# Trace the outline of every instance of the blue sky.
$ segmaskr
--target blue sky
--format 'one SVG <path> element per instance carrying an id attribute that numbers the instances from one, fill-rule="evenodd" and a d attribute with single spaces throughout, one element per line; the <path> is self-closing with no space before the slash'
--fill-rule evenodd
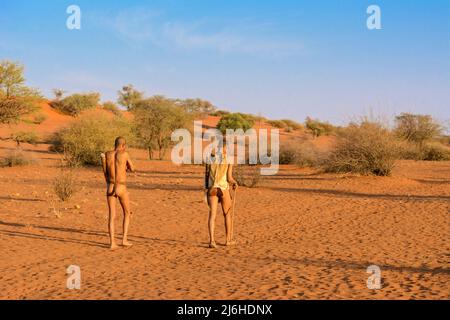
<path id="1" fill-rule="evenodd" d="M 18 61 L 25 65 L 28 84 L 40 88 L 45 95 L 51 96 L 51 88 L 62 88 L 70 92 L 101 91 L 103 100 L 115 100 L 117 91 L 124 84 L 132 83 L 148 95 L 161 94 L 171 97 L 201 97 L 209 100 L 220 108 L 264 115 L 271 118 L 289 118 L 301 121 L 308 115 L 336 123 L 344 123 L 357 116 L 372 113 L 386 117 L 405 111 L 430 114 L 444 121 L 450 119 L 450 0 L 397 0 L 393 1 L 365 0 L 278 1 L 230 0 L 77 1 L 50 0 L 44 1 L 0 0 L 0 58 Z M 82 9 L 81 30 L 66 29 L 66 7 L 74 3 Z M 377 4 L 381 9 L 382 30 L 367 30 L 367 6 Z"/>

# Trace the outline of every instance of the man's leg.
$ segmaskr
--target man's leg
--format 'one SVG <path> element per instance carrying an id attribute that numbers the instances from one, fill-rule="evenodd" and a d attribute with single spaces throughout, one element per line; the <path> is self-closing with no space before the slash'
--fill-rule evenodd
<path id="1" fill-rule="evenodd" d="M 127 236 L 128 238 L 128 232 L 130 221 L 131 215 L 129 199 L 129 194 L 125 187 L 123 191 L 122 189 L 120 193 L 119 199 L 123 212 L 124 216 L 123 223 L 123 238 L 122 245 L 128 247 L 132 246 L 132 244 L 128 241 Z"/>
<path id="2" fill-rule="evenodd" d="M 208 196 L 208 201 L 210 210 L 209 213 L 209 219 L 208 223 L 210 240 L 210 248 L 216 248 L 215 238 L 214 233 L 215 235 L 215 222 L 218 204 L 218 197 L 216 196 Z"/>
<path id="3" fill-rule="evenodd" d="M 118 248 L 118 247 L 115 241 L 115 225 L 116 205 L 116 200 L 114 196 L 107 196 L 107 201 L 109 212 L 109 219 L 108 224 L 110 240 L 110 249 L 113 250 Z"/>
<path id="4" fill-rule="evenodd" d="M 222 204 L 222 208 L 224 216 L 225 223 L 226 237 L 226 245 L 230 245 L 234 244 L 232 241 L 232 233 L 233 229 L 232 224 L 232 215 L 231 211 L 232 203 L 229 191 L 225 190 L 223 193 L 221 204 Z"/>

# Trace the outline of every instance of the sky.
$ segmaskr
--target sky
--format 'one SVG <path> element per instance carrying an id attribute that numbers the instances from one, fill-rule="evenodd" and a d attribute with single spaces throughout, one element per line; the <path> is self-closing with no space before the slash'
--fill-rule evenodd
<path id="1" fill-rule="evenodd" d="M 39 0 L 0 0 L 0 58 L 23 63 L 28 85 L 39 88 L 44 95 L 51 97 L 53 88 L 65 89 L 68 93 L 91 91 L 101 92 L 103 101 L 117 99 L 117 92 L 122 86 L 130 83 L 148 95 L 160 94 L 173 98 L 201 98 L 209 100 L 220 109 L 258 114 L 274 119 L 288 118 L 302 122 L 307 116 L 341 124 L 363 115 L 391 117 L 402 112 L 429 114 L 442 121 L 450 119 L 450 0 L 319 0 L 154 0 L 150 1 L 132 0 Z M 81 30 L 70 30 L 65 26 L 69 15 L 66 11 L 69 5 L 77 5 L 81 10 Z M 378 5 L 381 13 L 381 30 L 367 29 L 368 5 Z"/>

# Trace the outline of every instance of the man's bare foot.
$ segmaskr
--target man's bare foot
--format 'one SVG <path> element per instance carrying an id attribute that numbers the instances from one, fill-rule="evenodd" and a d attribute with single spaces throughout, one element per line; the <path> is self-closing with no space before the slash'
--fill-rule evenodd
<path id="1" fill-rule="evenodd" d="M 225 243 L 227 244 L 224 245 L 229 246 L 233 246 L 237 244 L 236 240 L 232 240 Z"/>
<path id="2" fill-rule="evenodd" d="M 115 244 L 111 244 L 110 246 L 110 250 L 112 250 L 113 251 L 118 249 L 120 247 L 118 245 L 114 243 Z"/>
<path id="3" fill-rule="evenodd" d="M 211 242 L 209 245 L 209 248 L 217 248 L 217 246 L 215 242 Z"/>
<path id="4" fill-rule="evenodd" d="M 133 246 L 133 244 L 127 241 L 123 241 L 122 246 L 126 247 L 130 248 L 129 247 Z"/>

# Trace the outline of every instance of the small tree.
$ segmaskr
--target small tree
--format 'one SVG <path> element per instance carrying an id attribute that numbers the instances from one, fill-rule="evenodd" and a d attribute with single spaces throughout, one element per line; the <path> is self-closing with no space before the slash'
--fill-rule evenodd
<path id="1" fill-rule="evenodd" d="M 410 142 L 413 142 L 421 146 L 427 141 L 432 139 L 441 134 L 443 129 L 441 125 L 434 121 L 434 119 L 429 115 L 422 115 L 406 113 L 403 113 L 396 117 L 396 124 L 395 131 L 398 136 Z"/>
<path id="2" fill-rule="evenodd" d="M 234 129 L 232 130 L 243 129 L 241 130 L 246 131 L 249 129 L 253 127 L 254 123 L 250 118 L 246 117 L 239 113 L 230 113 L 232 114 L 227 114 L 223 116 L 222 116 L 217 125 L 217 129 L 219 129 L 222 133 L 226 133 L 226 129 Z"/>
<path id="3" fill-rule="evenodd" d="M 131 110 L 136 106 L 139 101 L 143 99 L 144 95 L 143 92 L 141 92 L 135 89 L 133 85 L 129 84 L 130 85 L 123 86 L 121 91 L 118 91 L 118 100 L 117 102 L 121 105 L 127 108 L 127 110 Z"/>
<path id="4" fill-rule="evenodd" d="M 175 100 L 175 103 L 182 107 L 186 112 L 192 114 L 196 116 L 206 116 L 211 114 L 215 112 L 217 109 L 211 102 L 197 98 L 195 99 Z"/>
<path id="5" fill-rule="evenodd" d="M 181 128 L 185 126 L 189 118 L 183 108 L 176 104 L 173 100 L 160 96 L 155 96 L 148 99 L 139 101 L 133 110 L 133 112 L 137 128 L 137 137 L 140 144 L 148 150 L 150 159 L 152 159 L 153 150 L 158 148 L 159 154 L 159 159 L 163 159 L 167 148 L 168 148 L 171 143 L 171 135 L 174 130 Z"/>
<path id="6" fill-rule="evenodd" d="M 65 93 L 66 92 L 62 89 L 54 89 L 52 90 L 55 97 L 56 102 L 57 101 L 61 100 Z"/>
<path id="7" fill-rule="evenodd" d="M 25 79 L 23 75 L 24 67 L 20 64 L 8 61 L 0 61 L 0 123 L 7 124 L 17 122 L 24 116 L 32 112 L 36 109 L 36 103 L 40 96 L 39 92 L 32 88 L 25 86 Z"/>

